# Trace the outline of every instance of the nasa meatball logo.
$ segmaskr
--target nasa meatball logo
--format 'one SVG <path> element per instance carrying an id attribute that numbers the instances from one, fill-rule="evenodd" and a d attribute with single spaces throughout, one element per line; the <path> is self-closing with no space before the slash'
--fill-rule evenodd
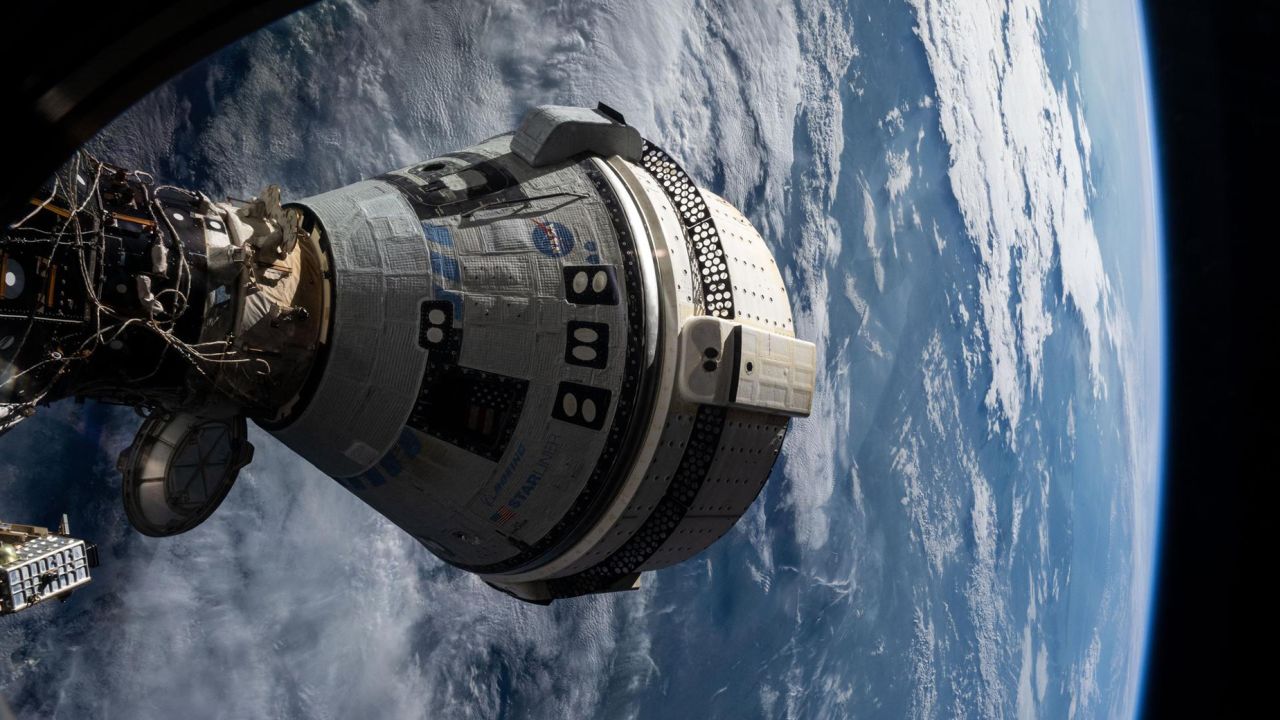
<path id="1" fill-rule="evenodd" d="M 575 245 L 575 239 L 571 231 L 563 224 L 555 221 L 545 222 L 536 219 L 532 221 L 535 226 L 532 232 L 532 241 L 537 249 L 545 255 L 555 258 L 563 257 L 572 251 Z"/>

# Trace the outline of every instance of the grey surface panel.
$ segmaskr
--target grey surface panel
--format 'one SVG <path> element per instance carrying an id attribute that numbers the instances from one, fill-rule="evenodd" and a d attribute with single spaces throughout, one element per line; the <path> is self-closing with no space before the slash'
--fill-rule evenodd
<path id="1" fill-rule="evenodd" d="M 628 226 L 618 198 L 599 169 L 588 161 L 580 165 L 590 180 L 594 193 L 603 200 L 622 255 L 622 263 L 614 275 L 626 314 L 627 328 L 620 383 L 611 389 L 609 410 L 612 415 L 608 424 L 605 444 L 596 461 L 587 482 L 551 528 L 527 549 L 500 563 L 463 568 L 481 574 L 506 573 L 528 569 L 558 555 L 573 544 L 588 530 L 612 498 L 630 470 L 641 440 L 638 431 L 646 426 L 654 398 L 655 366 L 644 367 L 646 328 L 641 271 L 636 252 L 648 250 L 647 244 L 642 248 Z M 564 419 L 570 415 L 582 419 L 580 415 L 560 407 L 561 419 L 552 421 L 566 427 L 577 427 L 581 424 Z M 557 392 L 556 400 L 562 402 L 564 394 Z M 592 427 L 598 423 L 592 421 L 581 426 Z"/>
<path id="2" fill-rule="evenodd" d="M 673 411 L 667 417 L 656 451 L 640 486 L 624 511 L 604 538 L 580 559 L 556 574 L 556 577 L 568 577 L 596 565 L 610 556 L 640 529 L 661 500 L 679 468 L 686 444 L 695 424 L 695 411 Z"/>
<path id="3" fill-rule="evenodd" d="M 710 468 L 716 453 L 725 424 L 726 409 L 703 404 L 698 410 L 694 425 L 683 451 L 679 465 L 665 493 L 637 532 L 607 558 L 596 565 L 574 575 L 555 579 L 548 583 L 553 597 L 572 597 L 597 591 L 618 578 L 636 571 L 653 556 L 682 521 Z"/>
<path id="4" fill-rule="evenodd" d="M 417 344 L 421 302 L 431 292 L 432 270 L 421 225 L 414 210 L 392 186 L 376 180 L 364 182 L 295 202 L 316 215 L 331 247 L 335 291 L 330 348 L 316 392 L 297 420 L 272 433 L 325 473 L 338 477 L 356 476 L 371 467 L 395 442 L 414 402 L 428 353 Z"/>
<path id="5" fill-rule="evenodd" d="M 788 424 L 786 417 L 731 408 L 728 412 L 714 459 L 686 514 L 672 533 L 657 550 L 639 569 L 645 571 L 666 567 L 692 557 L 702 551 L 729 530 L 749 508 L 764 487 L 781 448 Z"/>

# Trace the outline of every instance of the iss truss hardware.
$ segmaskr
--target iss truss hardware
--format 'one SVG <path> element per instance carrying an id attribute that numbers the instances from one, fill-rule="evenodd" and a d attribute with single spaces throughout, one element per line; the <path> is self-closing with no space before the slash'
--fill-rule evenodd
<path id="1" fill-rule="evenodd" d="M 222 202 L 80 154 L 0 237 L 0 429 L 10 427 L 41 405 L 67 396 L 135 406 L 148 420 L 120 460 L 127 517 L 144 534 L 169 535 L 191 529 L 214 511 L 252 455 L 244 422 L 252 420 L 422 543 L 439 558 L 520 599 L 536 602 L 636 587 L 641 574 L 691 558 L 729 531 L 762 490 L 780 451 L 790 418 L 810 413 L 816 374 L 815 347 L 794 337 L 791 308 L 778 266 L 761 236 L 738 210 L 691 179 L 676 161 L 611 110 L 547 106 L 533 109 L 515 132 L 316 196 L 284 202 L 274 185 L 249 202 Z"/>
<path id="2" fill-rule="evenodd" d="M 25 610 L 42 601 L 54 598 L 64 598 L 74 590 L 91 582 L 90 569 L 98 565 L 96 546 L 70 536 L 65 515 L 62 525 L 56 533 L 41 527 L 0 522 L 0 615 L 16 613 Z"/>

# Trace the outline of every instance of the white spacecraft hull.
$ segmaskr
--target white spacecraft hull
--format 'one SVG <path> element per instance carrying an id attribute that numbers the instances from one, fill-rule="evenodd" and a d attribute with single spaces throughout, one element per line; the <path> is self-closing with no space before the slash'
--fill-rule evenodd
<path id="1" fill-rule="evenodd" d="M 187 530 L 211 513 L 253 451 L 244 440 L 243 417 L 249 417 L 454 566 L 478 574 L 497 588 L 532 602 L 634 587 L 640 574 L 688 559 L 726 533 L 757 497 L 777 459 L 790 418 L 810 410 L 815 377 L 814 345 L 794 338 L 791 312 L 780 272 L 758 231 L 729 203 L 694 184 L 676 162 L 610 111 L 548 106 L 531 111 L 517 132 L 368 180 L 281 206 L 274 189 L 244 206 L 177 197 L 160 209 L 150 235 L 152 264 L 136 283 L 141 324 L 194 366 L 183 382 L 156 389 L 111 387 L 112 397 L 151 396 L 157 409 L 121 462 L 131 522 L 158 536 Z M 205 292 L 197 322 L 166 317 L 190 306 L 196 290 Z M 114 191 L 129 210 L 130 180 Z M 85 317 L 103 302 L 88 291 Z M 15 399 L 38 394 L 14 385 Z M 94 345 L 105 331 L 97 330 L 81 346 Z"/>
<path id="2" fill-rule="evenodd" d="M 647 144 L 633 159 L 582 152 L 536 167 L 512 147 L 536 153 L 536 116 L 518 133 L 297 203 L 322 226 L 334 259 L 336 294 L 332 337 L 321 382 L 303 412 L 275 435 L 447 560 L 531 599 L 632 584 L 635 574 L 685 560 L 727 532 L 759 493 L 781 446 L 789 416 L 808 412 L 814 377 L 813 345 L 793 340 L 791 312 L 779 271 L 757 231 L 727 202 L 695 187 L 663 152 Z M 737 368 L 741 330 L 772 340 L 784 362 L 760 356 Z M 729 384 L 769 387 L 775 403 L 728 397 Z M 695 318 L 715 326 L 696 348 L 681 332 Z"/>

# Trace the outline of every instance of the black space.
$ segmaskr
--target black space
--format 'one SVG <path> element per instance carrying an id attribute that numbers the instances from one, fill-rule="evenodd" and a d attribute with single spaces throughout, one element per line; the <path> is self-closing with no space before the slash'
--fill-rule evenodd
<path id="1" fill-rule="evenodd" d="M 1263 332 L 1275 323 L 1253 322 L 1274 300 L 1263 301 L 1252 269 L 1275 274 L 1271 248 L 1277 235 L 1273 224 L 1264 228 L 1262 215 L 1275 213 L 1272 109 L 1276 102 L 1275 11 L 1262 4 L 1156 0 L 1147 6 L 1165 206 L 1167 287 L 1169 295 L 1170 373 L 1163 540 L 1144 716 L 1152 718 L 1222 716 L 1252 700 L 1245 692 L 1248 658 L 1242 641 L 1245 629 L 1272 625 L 1265 617 L 1252 617 L 1243 602 L 1244 509 L 1258 484 L 1248 480 L 1275 476 L 1275 470 L 1259 472 L 1244 456 L 1266 430 L 1251 418 L 1246 404 L 1263 409 L 1262 386 L 1247 383 L 1255 359 L 1276 368 L 1259 354 Z"/>
<path id="2" fill-rule="evenodd" d="M 141 97 L 183 69 L 229 43 L 314 0 L 130 0 L 126 2 L 95 2 L 88 0 L 64 0 L 60 2 L 5 3 L 0 28 L 0 91 L 4 92 L 5 132 L 0 134 L 0 156 L 6 164 L 0 179 L 0 213 L 9 218 L 26 205 L 32 191 L 99 129 Z"/>

